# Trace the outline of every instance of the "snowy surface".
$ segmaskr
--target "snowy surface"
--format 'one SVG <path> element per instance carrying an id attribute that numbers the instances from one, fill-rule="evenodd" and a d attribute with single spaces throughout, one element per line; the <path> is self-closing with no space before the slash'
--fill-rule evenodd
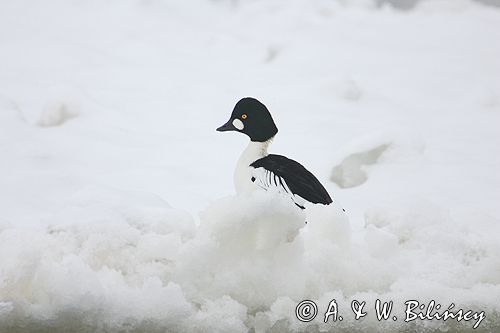
<path id="1" fill-rule="evenodd" d="M 401 11 L 374 0 L 255 1 L 81 0 L 3 0 L 0 9 L 0 332 L 86 332 L 90 331 L 207 332 L 371 331 L 468 331 L 474 324 L 454 321 L 377 322 L 373 312 L 359 322 L 350 315 L 350 300 L 393 300 L 399 318 L 406 300 L 434 301 L 487 313 L 477 332 L 499 332 L 500 321 L 500 9 L 465 0 L 425 0 L 409 11 Z M 242 135 L 215 132 L 215 128 L 225 122 L 238 98 L 256 96 L 270 108 L 280 131 L 270 150 L 299 160 L 320 178 L 338 204 L 330 207 L 309 207 L 306 216 L 288 203 L 260 192 L 250 197 L 235 197 L 232 182 L 235 164 L 248 139 Z M 295 306 L 303 299 L 314 299 L 323 312 L 334 297 L 339 302 L 345 321 L 323 324 L 321 316 L 306 325 L 295 318 Z"/>

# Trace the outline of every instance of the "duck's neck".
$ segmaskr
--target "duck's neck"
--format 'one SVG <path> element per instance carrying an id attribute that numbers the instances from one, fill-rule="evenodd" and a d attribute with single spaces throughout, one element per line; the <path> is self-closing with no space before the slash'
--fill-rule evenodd
<path id="1" fill-rule="evenodd" d="M 267 150 L 272 141 L 272 138 L 264 142 L 255 142 L 251 141 L 240 157 L 237 164 L 234 177 L 237 192 L 244 192 L 249 190 L 253 188 L 253 185 L 251 181 L 251 170 L 250 165 L 255 161 L 268 155 L 268 151 Z"/>
<path id="2" fill-rule="evenodd" d="M 248 161 L 247 167 L 248 166 L 253 162 L 258 159 L 259 159 L 268 155 L 268 148 L 269 146 L 272 142 L 273 138 L 270 139 L 264 142 L 253 142 L 252 140 L 242 154 L 240 159 L 244 158 L 246 163 Z"/>

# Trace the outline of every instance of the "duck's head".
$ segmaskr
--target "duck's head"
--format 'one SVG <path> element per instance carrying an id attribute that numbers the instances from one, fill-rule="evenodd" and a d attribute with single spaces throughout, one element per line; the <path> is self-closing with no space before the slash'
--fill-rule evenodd
<path id="1" fill-rule="evenodd" d="M 250 140 L 256 142 L 265 142 L 275 136 L 278 130 L 273 120 L 271 115 L 266 106 L 254 98 L 247 97 L 240 100 L 235 106 L 229 120 L 223 125 L 216 130 L 221 132 L 228 131 L 235 131 L 243 133 L 249 136 Z"/>

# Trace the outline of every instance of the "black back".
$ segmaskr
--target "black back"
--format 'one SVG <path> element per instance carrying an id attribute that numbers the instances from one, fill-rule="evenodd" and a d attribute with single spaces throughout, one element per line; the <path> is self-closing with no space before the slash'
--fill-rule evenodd
<path id="1" fill-rule="evenodd" d="M 284 179 L 292 193 L 298 195 L 310 202 L 315 203 L 323 204 L 327 205 L 333 202 L 327 191 L 315 176 L 299 163 L 286 157 L 279 155 L 270 154 L 256 161 L 251 164 L 252 167 L 257 168 L 261 167 L 272 172 L 278 176 Z"/>

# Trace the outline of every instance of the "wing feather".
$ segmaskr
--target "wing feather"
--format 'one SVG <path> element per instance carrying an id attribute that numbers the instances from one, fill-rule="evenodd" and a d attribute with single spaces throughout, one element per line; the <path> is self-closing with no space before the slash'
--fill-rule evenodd
<path id="1" fill-rule="evenodd" d="M 276 176 L 279 180 L 280 186 L 287 192 L 287 187 L 292 193 L 301 197 L 313 203 L 328 204 L 333 202 L 327 191 L 315 176 L 299 163 L 286 157 L 279 155 L 270 154 L 254 162 L 250 166 L 257 168 L 262 168 L 266 170 L 266 183 L 270 187 L 272 182 L 271 177 L 274 177 L 274 181 L 277 187 Z M 283 180 L 286 185 L 284 187 Z"/>

